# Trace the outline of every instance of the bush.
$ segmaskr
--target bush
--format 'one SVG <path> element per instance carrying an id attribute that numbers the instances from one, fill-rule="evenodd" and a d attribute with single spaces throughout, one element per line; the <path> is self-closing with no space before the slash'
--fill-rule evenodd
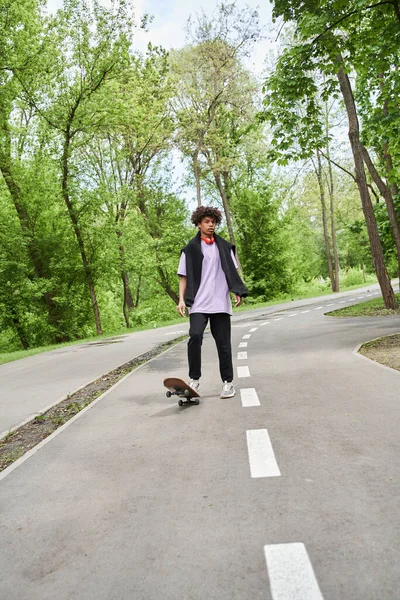
<path id="1" fill-rule="evenodd" d="M 361 285 L 371 283 L 376 281 L 376 278 L 374 274 L 366 273 L 366 281 L 364 281 L 364 277 L 362 269 L 354 267 L 349 268 L 344 270 L 341 270 L 339 276 L 340 288 L 345 289 L 357 285 Z"/>
<path id="2" fill-rule="evenodd" d="M 176 307 L 173 301 L 168 296 L 164 296 L 141 302 L 138 308 L 133 310 L 131 313 L 131 320 L 132 326 L 143 325 L 147 325 L 151 324 L 156 325 L 165 321 L 171 320 L 177 317 Z"/>

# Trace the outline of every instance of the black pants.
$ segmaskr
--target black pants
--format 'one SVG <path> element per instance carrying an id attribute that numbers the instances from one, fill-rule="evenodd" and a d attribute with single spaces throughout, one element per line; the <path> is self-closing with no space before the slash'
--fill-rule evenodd
<path id="1" fill-rule="evenodd" d="M 201 376 L 201 350 L 204 331 L 209 319 L 212 336 L 216 343 L 219 359 L 220 373 L 222 381 L 233 382 L 233 372 L 231 342 L 231 324 L 230 315 L 226 313 L 205 314 L 201 313 L 195 313 L 190 315 L 190 325 L 188 347 L 189 378 L 198 380 Z"/>

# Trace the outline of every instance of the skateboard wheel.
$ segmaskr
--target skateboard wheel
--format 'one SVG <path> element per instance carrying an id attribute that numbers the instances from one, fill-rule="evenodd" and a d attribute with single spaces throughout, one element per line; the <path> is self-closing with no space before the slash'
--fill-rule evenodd
<path id="1" fill-rule="evenodd" d="M 166 394 L 167 398 L 170 398 L 172 395 L 171 391 L 167 391 Z"/>
<path id="2" fill-rule="evenodd" d="M 187 398 L 191 397 L 190 396 L 190 391 L 188 390 L 184 390 L 184 396 Z"/>
<path id="3" fill-rule="evenodd" d="M 179 406 L 183 406 L 184 403 L 183 403 L 182 399 L 179 399 L 178 404 Z"/>
<path id="4" fill-rule="evenodd" d="M 199 405 L 199 401 L 200 402 L 198 398 L 197 397 L 194 401 L 195 406 L 196 405 Z"/>

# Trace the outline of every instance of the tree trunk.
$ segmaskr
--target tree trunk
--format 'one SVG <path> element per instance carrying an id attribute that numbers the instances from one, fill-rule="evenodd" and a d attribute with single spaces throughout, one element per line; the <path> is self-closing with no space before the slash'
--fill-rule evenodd
<path id="1" fill-rule="evenodd" d="M 380 176 L 373 163 L 366 148 L 362 146 L 363 159 L 371 175 L 371 176 L 384 200 L 387 208 L 388 215 L 392 230 L 392 232 L 395 243 L 397 255 L 398 268 L 399 278 L 400 276 L 400 227 L 399 216 L 396 211 L 391 191 Z"/>
<path id="2" fill-rule="evenodd" d="M 119 247 L 120 262 L 121 272 L 121 277 L 123 285 L 123 314 L 127 329 L 130 327 L 129 316 L 130 310 L 133 308 L 134 304 L 129 282 L 129 276 L 126 270 L 125 261 L 125 250 L 124 246 L 121 240 Z M 123 235 L 121 229 L 116 229 L 116 233 L 120 241 Z M 123 219 L 125 215 L 125 208 L 123 213 L 120 212 L 121 219 Z"/>
<path id="3" fill-rule="evenodd" d="M 71 199 L 69 195 L 68 183 L 69 175 L 69 154 L 71 138 L 70 129 L 70 125 L 68 125 L 65 135 L 64 145 L 62 159 L 62 195 L 67 208 L 78 244 L 84 269 L 85 277 L 89 289 L 96 327 L 97 335 L 101 335 L 102 331 L 99 307 L 98 305 L 92 270 L 87 256 L 85 247 L 77 216 Z"/>
<path id="4" fill-rule="evenodd" d="M 19 338 L 22 346 L 25 351 L 29 348 L 29 343 L 27 338 L 23 327 L 13 305 L 11 303 L 8 308 L 11 316 L 12 323 Z"/>
<path id="5" fill-rule="evenodd" d="M 171 287 L 169 283 L 167 275 L 166 275 L 161 266 L 158 266 L 157 268 L 160 278 L 161 279 L 157 279 L 157 283 L 160 285 L 173 301 L 177 304 L 179 303 L 179 296 Z"/>
<path id="6" fill-rule="evenodd" d="M 200 179 L 199 166 L 198 157 L 199 151 L 197 148 L 193 155 L 193 168 L 195 177 L 196 185 L 196 189 L 197 205 L 201 207 L 201 196 Z"/>
<path id="7" fill-rule="evenodd" d="M 358 117 L 350 81 L 342 65 L 337 75 L 346 110 L 348 115 L 349 131 L 349 138 L 354 160 L 357 186 L 359 191 L 366 223 L 371 249 L 372 259 L 374 267 L 381 289 L 385 307 L 389 309 L 396 309 L 398 305 L 385 264 L 381 242 L 379 237 L 377 225 L 369 192 L 365 173 L 361 142 L 360 137 Z M 343 64 L 343 58 L 339 56 L 340 63 Z"/>
<path id="8" fill-rule="evenodd" d="M 330 214 L 331 236 L 334 261 L 334 283 L 333 292 L 339 292 L 340 286 L 339 274 L 340 270 L 336 234 L 335 215 L 334 188 L 334 181 L 333 177 L 332 164 L 330 160 L 329 130 L 329 117 L 328 104 L 326 101 L 325 106 L 325 112 L 326 120 L 325 118 L 326 132 L 326 155 L 328 163 L 329 182 L 328 186 L 330 203 Z"/>
<path id="9" fill-rule="evenodd" d="M 139 273 L 137 286 L 136 289 L 135 302 L 134 307 L 137 308 L 138 308 L 139 304 L 141 287 L 142 277 L 142 272 L 140 271 Z"/>
<path id="10" fill-rule="evenodd" d="M 330 241 L 328 231 L 326 211 L 325 192 L 323 183 L 321 155 L 319 150 L 317 150 L 317 165 L 316 174 L 319 187 L 322 215 L 323 231 L 326 254 L 327 260 L 329 277 L 331 282 L 332 291 L 335 291 L 335 280 L 333 272 L 331 250 L 330 245 Z"/>

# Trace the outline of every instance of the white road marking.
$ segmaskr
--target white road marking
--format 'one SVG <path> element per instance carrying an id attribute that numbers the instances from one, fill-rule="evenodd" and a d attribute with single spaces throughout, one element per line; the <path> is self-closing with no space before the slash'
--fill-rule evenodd
<path id="1" fill-rule="evenodd" d="M 350 298 L 349 301 L 353 301 L 357 298 Z"/>
<path id="2" fill-rule="evenodd" d="M 321 306 L 319 307 L 318 307 L 312 310 L 318 310 L 322 309 L 322 306 Z"/>
<path id="3" fill-rule="evenodd" d="M 304 310 L 306 311 L 302 311 L 301 314 L 305 314 L 310 312 L 310 310 Z"/>
<path id="4" fill-rule="evenodd" d="M 242 388 L 240 390 L 242 406 L 247 407 L 260 406 L 260 402 L 256 391 L 255 388 Z"/>
<path id="5" fill-rule="evenodd" d="M 263 326 L 270 323 L 270 321 L 266 321 L 262 323 L 261 322 L 260 326 Z"/>
<path id="6" fill-rule="evenodd" d="M 238 352 L 237 357 L 238 360 L 245 359 L 247 359 L 247 351 L 242 351 L 244 352 Z"/>
<path id="7" fill-rule="evenodd" d="M 243 348 L 248 346 L 248 342 L 243 342 L 239 343 L 239 348 Z"/>
<path id="8" fill-rule="evenodd" d="M 356 298 L 361 299 L 365 297 L 363 296 L 360 296 Z"/>
<path id="9" fill-rule="evenodd" d="M 244 334 L 246 335 L 242 336 L 242 339 L 247 339 L 251 338 L 251 334 Z"/>
<path id="10" fill-rule="evenodd" d="M 306 549 L 304 543 L 284 543 L 264 546 L 264 550 L 270 583 L 271 593 L 273 600 L 324 600 L 313 570 L 313 568 Z"/>
<path id="11" fill-rule="evenodd" d="M 250 373 L 249 368 L 248 366 L 238 366 L 237 369 L 238 378 L 246 377 L 250 377 Z"/>
<path id="12" fill-rule="evenodd" d="M 345 300 L 341 301 L 339 301 L 339 304 L 345 303 L 347 301 Z"/>
<path id="13" fill-rule="evenodd" d="M 174 331 L 162 334 L 165 336 L 168 335 L 174 335 L 179 334 L 186 333 L 186 330 L 177 330 L 179 331 Z"/>
<path id="14" fill-rule="evenodd" d="M 272 320 L 277 321 L 283 320 L 283 317 L 279 317 L 281 318 L 276 318 Z"/>
<path id="15" fill-rule="evenodd" d="M 327 306 L 332 306 L 336 304 L 334 303 L 329 303 L 331 304 L 327 304 Z"/>
<path id="16" fill-rule="evenodd" d="M 251 475 L 252 478 L 271 477 L 281 476 L 281 474 L 277 464 L 272 446 L 267 429 L 260 429 L 256 430 L 247 430 L 246 433 L 249 459 Z"/>
<path id="17" fill-rule="evenodd" d="M 250 329 L 249 332 L 251 332 L 251 333 L 256 331 L 258 328 L 259 327 L 254 327 Z"/>
<path id="18" fill-rule="evenodd" d="M 298 313 L 294 313 L 290 315 L 288 315 L 288 318 L 294 317 L 298 315 Z"/>

